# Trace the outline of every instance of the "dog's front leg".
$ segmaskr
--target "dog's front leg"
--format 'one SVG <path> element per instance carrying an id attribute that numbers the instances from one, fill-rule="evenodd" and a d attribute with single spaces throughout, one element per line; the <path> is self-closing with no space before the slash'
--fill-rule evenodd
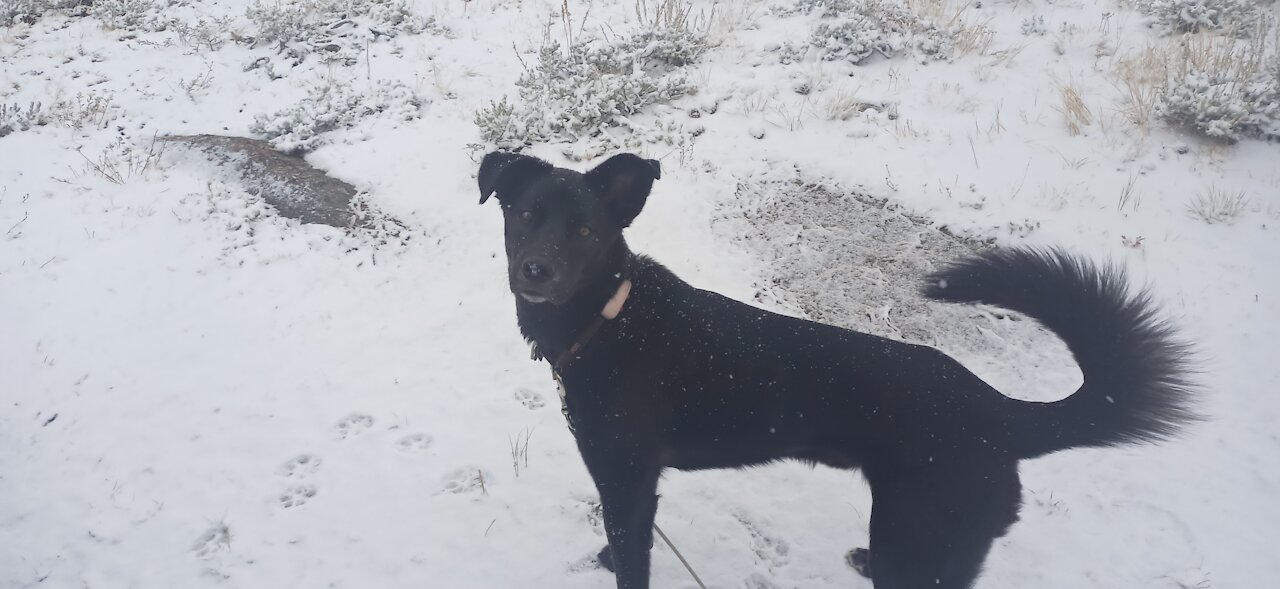
<path id="1" fill-rule="evenodd" d="M 611 452 L 594 460 L 588 459 L 588 466 L 600 495 L 605 527 L 617 582 L 618 589 L 645 589 L 649 588 L 650 554 L 652 531 L 657 502 L 656 490 L 660 469 L 641 453 L 629 451 L 625 452 Z"/>

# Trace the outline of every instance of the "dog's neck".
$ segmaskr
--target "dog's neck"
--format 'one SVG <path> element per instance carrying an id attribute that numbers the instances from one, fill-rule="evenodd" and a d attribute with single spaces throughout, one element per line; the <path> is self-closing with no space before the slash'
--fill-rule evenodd
<path id="1" fill-rule="evenodd" d="M 634 255 L 620 236 L 617 242 L 608 254 L 604 268 L 596 273 L 596 279 L 584 286 L 568 301 L 562 304 L 532 303 L 520 297 L 515 297 L 518 321 L 522 333 L 527 340 L 537 345 L 540 353 L 552 360 L 570 347 L 580 334 L 595 318 L 600 316 L 603 308 L 618 291 L 620 284 L 631 277 L 629 272 Z"/>

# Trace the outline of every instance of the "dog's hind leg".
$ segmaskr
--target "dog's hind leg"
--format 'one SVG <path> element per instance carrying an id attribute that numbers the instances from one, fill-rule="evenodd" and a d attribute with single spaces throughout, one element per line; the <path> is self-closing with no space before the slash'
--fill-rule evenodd
<path id="1" fill-rule="evenodd" d="M 1019 500 L 1016 466 L 1008 470 L 952 472 L 944 476 L 932 473 L 879 480 L 871 479 L 873 503 L 870 531 L 871 540 L 869 556 L 874 555 L 870 573 L 876 589 L 969 589 L 978 575 L 994 539 L 1004 534 L 1015 519 Z"/>

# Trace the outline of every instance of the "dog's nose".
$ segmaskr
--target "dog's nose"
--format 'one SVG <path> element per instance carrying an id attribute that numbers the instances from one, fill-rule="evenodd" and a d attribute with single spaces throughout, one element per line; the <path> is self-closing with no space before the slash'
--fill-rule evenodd
<path id="1" fill-rule="evenodd" d="M 554 272 L 546 263 L 534 260 L 524 262 L 522 266 L 522 274 L 525 279 L 532 283 L 540 283 L 548 281 L 554 276 Z"/>

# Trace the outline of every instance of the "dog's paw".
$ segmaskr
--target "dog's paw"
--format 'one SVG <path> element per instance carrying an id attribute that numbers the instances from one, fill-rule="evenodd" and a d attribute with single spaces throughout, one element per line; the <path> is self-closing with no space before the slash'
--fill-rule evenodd
<path id="1" fill-rule="evenodd" d="M 600 567 L 611 572 L 615 572 L 611 547 L 607 544 L 597 553 L 596 560 Z"/>
<path id="2" fill-rule="evenodd" d="M 295 478 L 299 479 L 306 478 L 318 471 L 322 462 L 319 456 L 308 454 L 301 454 L 282 464 L 276 471 L 276 475 L 287 478 Z"/>
<path id="3" fill-rule="evenodd" d="M 597 554 L 594 560 L 600 567 L 611 572 L 616 572 L 614 562 L 611 546 L 607 543 Z M 652 545 L 651 543 L 650 549 L 652 549 Z"/>
<path id="4" fill-rule="evenodd" d="M 333 428 L 335 436 L 340 439 L 346 439 L 360 434 L 372 427 L 374 420 L 372 416 L 360 413 L 352 413 L 338 421 Z"/>
<path id="5" fill-rule="evenodd" d="M 864 577 L 871 578 L 870 551 L 865 548 L 856 548 L 849 551 L 845 557 L 846 563 L 857 572 Z"/>

